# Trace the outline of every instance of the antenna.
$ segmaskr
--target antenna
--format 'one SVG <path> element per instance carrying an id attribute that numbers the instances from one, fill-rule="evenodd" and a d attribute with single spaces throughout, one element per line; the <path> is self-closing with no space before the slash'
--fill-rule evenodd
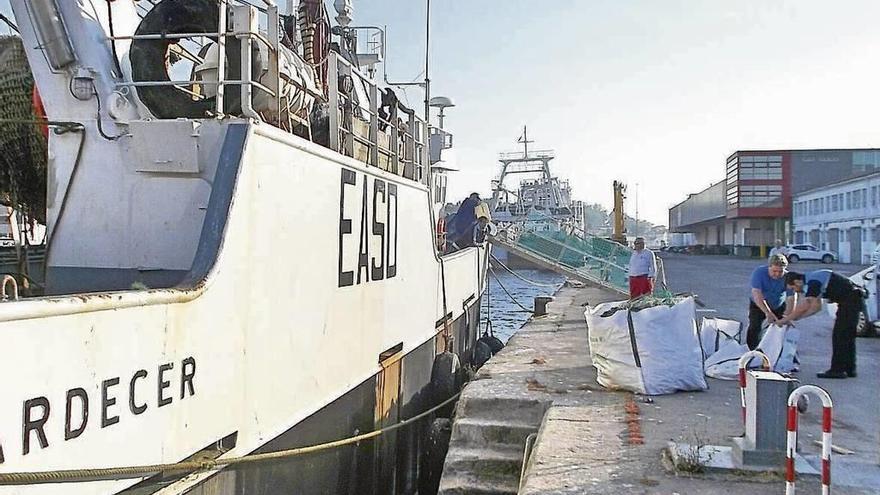
<path id="1" fill-rule="evenodd" d="M 523 127 L 523 133 L 521 137 L 517 141 L 518 143 L 522 143 L 524 148 L 523 158 L 528 158 L 528 144 L 535 142 L 528 140 L 527 133 L 527 127 L 525 124 Z"/>

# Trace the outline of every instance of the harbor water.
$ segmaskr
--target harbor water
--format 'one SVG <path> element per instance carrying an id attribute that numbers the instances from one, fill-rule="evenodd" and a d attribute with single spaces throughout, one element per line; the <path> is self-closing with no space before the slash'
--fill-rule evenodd
<path id="1" fill-rule="evenodd" d="M 565 277 L 553 272 L 533 269 L 513 269 L 518 277 L 512 274 L 503 267 L 497 266 L 489 273 L 489 285 L 482 301 L 481 316 L 481 334 L 490 326 L 495 335 L 505 343 L 528 319 L 534 306 L 534 298 L 538 296 L 551 296 L 556 293 L 565 281 Z M 536 284 L 527 283 L 524 279 Z M 492 324 L 487 326 L 487 320 Z"/>

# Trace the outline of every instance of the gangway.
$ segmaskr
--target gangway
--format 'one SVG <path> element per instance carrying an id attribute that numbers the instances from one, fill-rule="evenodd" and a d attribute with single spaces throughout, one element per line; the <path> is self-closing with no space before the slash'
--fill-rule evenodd
<path id="1" fill-rule="evenodd" d="M 628 275 L 628 265 L 632 250 L 618 243 L 577 230 L 569 231 L 544 231 L 522 230 L 513 226 L 499 232 L 490 238 L 491 243 L 538 266 L 586 284 L 611 290 L 622 295 L 629 296 Z M 654 293 L 666 292 L 662 261 L 658 259 L 658 282 Z"/>

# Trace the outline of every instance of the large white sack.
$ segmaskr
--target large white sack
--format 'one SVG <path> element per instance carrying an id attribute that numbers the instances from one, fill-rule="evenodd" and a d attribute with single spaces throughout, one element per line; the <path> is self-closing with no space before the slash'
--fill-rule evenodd
<path id="1" fill-rule="evenodd" d="M 604 387 L 615 390 L 627 390 L 643 394 L 646 393 L 640 369 L 636 365 L 627 319 L 627 310 L 620 309 L 607 316 L 602 315 L 624 306 L 627 301 L 617 301 L 598 305 L 594 307 L 588 307 L 585 313 L 585 317 L 589 331 L 590 354 L 593 365 L 597 370 L 597 382 Z"/>
<path id="2" fill-rule="evenodd" d="M 673 393 L 677 391 L 693 391 L 708 389 L 704 374 L 702 351 L 697 334 L 694 299 L 689 297 L 671 307 L 667 306 L 659 306 L 630 312 L 640 359 L 644 384 L 647 394 L 654 395 Z"/>
<path id="3" fill-rule="evenodd" d="M 738 380 L 739 360 L 748 350 L 747 345 L 739 343 L 731 339 L 723 342 L 718 350 L 706 359 L 705 364 L 705 374 L 713 378 L 725 380 Z"/>
<path id="4" fill-rule="evenodd" d="M 726 340 L 735 340 L 738 344 L 741 340 L 741 335 L 742 325 L 739 321 L 708 317 L 703 317 L 700 333 L 700 341 L 702 346 L 704 358 L 707 358 L 718 351 L 724 345 Z"/>
<path id="5" fill-rule="evenodd" d="M 793 371 L 795 367 L 794 361 L 799 337 L 799 331 L 796 327 L 790 326 L 783 327 L 776 325 L 770 325 L 766 330 L 756 349 L 767 355 L 770 360 L 772 370 L 781 373 L 788 373 Z"/>
<path id="6" fill-rule="evenodd" d="M 588 308 L 585 313 L 590 335 L 590 351 L 593 364 L 597 369 L 597 381 L 605 387 L 612 389 L 623 389 L 650 395 L 666 394 L 681 391 L 702 390 L 707 388 L 703 372 L 703 360 L 694 318 L 694 302 L 691 297 L 671 307 L 660 306 L 632 312 L 624 308 L 626 302 L 607 303 Z"/>

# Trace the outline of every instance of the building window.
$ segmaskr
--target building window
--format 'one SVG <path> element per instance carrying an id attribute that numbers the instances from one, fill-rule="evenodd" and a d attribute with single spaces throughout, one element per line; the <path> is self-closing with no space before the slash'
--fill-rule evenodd
<path id="1" fill-rule="evenodd" d="M 857 209 L 861 208 L 861 194 L 859 190 L 854 190 L 853 193 L 852 207 L 853 209 Z"/>
<path id="2" fill-rule="evenodd" d="M 854 151 L 852 156 L 853 164 L 853 170 L 856 172 L 862 172 L 880 169 L 880 151 L 873 150 L 871 151 Z"/>
<path id="3" fill-rule="evenodd" d="M 752 185 L 746 184 L 739 187 L 738 203 L 740 207 L 773 207 L 777 208 L 782 206 L 782 185 Z"/>
<path id="4" fill-rule="evenodd" d="M 846 192 L 846 209 L 848 210 L 852 209 L 852 203 L 853 205 L 852 196 L 852 192 Z"/>
<path id="5" fill-rule="evenodd" d="M 762 180 L 777 180 L 782 179 L 782 155 L 775 155 L 773 156 L 745 156 L 739 157 L 739 180 L 757 179 Z M 728 162 L 728 171 L 730 171 L 730 162 Z"/>
<path id="6" fill-rule="evenodd" d="M 878 186 L 872 186 L 871 189 L 871 204 L 872 208 L 877 206 L 878 198 Z"/>

